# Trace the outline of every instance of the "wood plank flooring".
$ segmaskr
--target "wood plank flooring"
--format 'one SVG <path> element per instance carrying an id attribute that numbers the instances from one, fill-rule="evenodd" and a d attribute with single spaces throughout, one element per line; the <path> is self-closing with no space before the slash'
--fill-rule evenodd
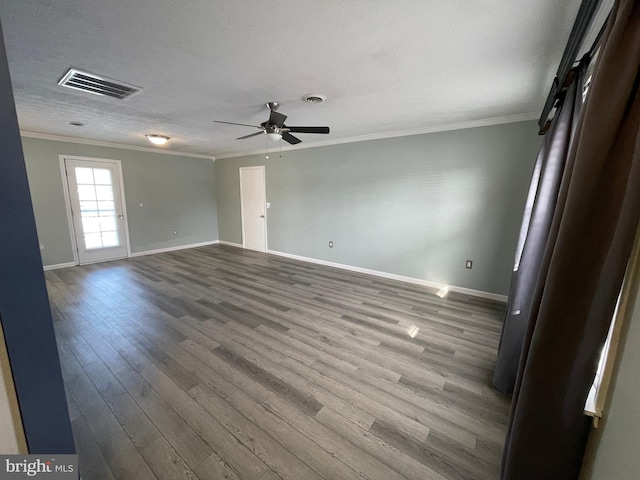
<path id="1" fill-rule="evenodd" d="M 124 479 L 342 480 L 447 479 L 489 480 L 497 478 L 510 401 L 489 386 L 500 333 L 503 305 L 455 293 L 441 300 L 432 289 L 219 245 L 47 272 L 46 278 L 83 480 Z"/>

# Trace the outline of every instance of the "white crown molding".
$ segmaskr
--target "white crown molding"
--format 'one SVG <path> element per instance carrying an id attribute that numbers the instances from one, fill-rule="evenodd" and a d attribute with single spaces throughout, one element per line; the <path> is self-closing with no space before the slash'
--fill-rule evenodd
<path id="1" fill-rule="evenodd" d="M 404 282 L 414 284 L 420 285 L 438 290 L 446 286 L 441 283 L 400 275 L 333 262 L 301 256 L 273 250 L 267 250 L 267 253 L 297 260 L 346 270 Z M 508 298 L 507 296 L 458 286 L 447 285 L 449 291 L 488 299 L 506 303 Z"/>
<path id="2" fill-rule="evenodd" d="M 276 148 L 271 152 L 275 155 L 281 151 L 287 151 L 321 147 L 342 144 L 390 138 L 425 134 L 456 130 L 489 126 L 535 120 L 539 119 L 539 112 L 531 112 L 527 113 L 511 115 L 437 125 L 385 132 L 368 134 L 351 137 L 313 142 L 306 142 L 296 145 L 288 145 Z M 253 155 L 259 154 L 265 155 L 265 148 L 246 151 L 239 153 L 222 154 L 215 157 L 217 159 L 222 159 Z"/>
<path id="3" fill-rule="evenodd" d="M 21 130 L 20 134 L 23 137 L 40 139 L 88 145 L 95 146 L 115 148 L 153 153 L 196 158 L 208 159 L 215 162 L 216 157 L 212 156 L 182 152 L 149 147 L 143 147 L 123 144 L 86 139 L 36 132 Z"/>
<path id="4" fill-rule="evenodd" d="M 297 145 L 287 145 L 278 148 L 276 152 L 298 150 L 381 139 L 416 135 L 504 124 L 538 119 L 540 113 L 534 112 L 511 115 L 452 123 L 370 134 L 344 138 L 302 143 Z M 152 153 L 208 159 L 212 160 L 238 157 L 261 154 L 265 154 L 265 149 L 254 149 L 241 152 L 212 156 L 148 147 L 144 147 L 65 136 L 23 130 L 20 135 L 24 137 L 89 145 L 124 149 Z"/>

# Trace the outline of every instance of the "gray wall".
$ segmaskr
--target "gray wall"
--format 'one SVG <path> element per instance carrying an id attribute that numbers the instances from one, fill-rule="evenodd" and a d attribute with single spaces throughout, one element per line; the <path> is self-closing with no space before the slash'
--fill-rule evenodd
<path id="1" fill-rule="evenodd" d="M 214 187 L 215 183 L 215 171 L 213 161 L 208 159 L 38 139 L 23 137 L 22 141 L 36 220 L 39 242 L 45 246 L 42 256 L 44 265 L 52 265 L 74 261 L 65 205 L 62 180 L 59 163 L 59 155 L 64 155 L 121 160 L 132 253 L 217 240 L 217 211 Z M 178 230 L 178 236 L 171 233 L 174 229 Z"/>
<path id="2" fill-rule="evenodd" d="M 540 142 L 535 122 L 515 123 L 290 151 L 281 154 L 257 155 L 216 160 L 216 184 L 220 240 L 241 243 L 239 166 L 266 165 L 267 201 L 272 204 L 268 212 L 268 248 L 272 250 L 494 293 L 507 294 L 516 243 L 530 176 Z M 472 270 L 465 269 L 466 258 L 474 261 Z M 336 242 L 333 249 L 328 248 L 328 240 Z"/>
<path id="3" fill-rule="evenodd" d="M 630 320 L 623 324 L 615 370 L 603 414 L 603 420 L 599 429 L 591 432 L 581 478 L 583 480 L 624 480 L 640 478 L 640 457 L 638 453 L 638 440 L 640 436 L 640 376 L 638 372 L 640 361 L 640 269 L 637 263 L 630 304 Z"/>

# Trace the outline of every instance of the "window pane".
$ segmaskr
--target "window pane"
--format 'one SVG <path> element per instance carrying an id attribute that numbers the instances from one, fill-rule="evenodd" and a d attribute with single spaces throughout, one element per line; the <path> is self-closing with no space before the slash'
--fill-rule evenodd
<path id="1" fill-rule="evenodd" d="M 99 216 L 99 225 L 100 229 L 104 234 L 104 232 L 113 231 L 117 231 L 116 226 L 115 217 L 113 216 L 105 217 L 101 216 L 100 218 Z"/>
<path id="2" fill-rule="evenodd" d="M 114 198 L 112 170 L 107 168 L 74 167 L 76 179 L 81 221 L 84 238 L 85 248 L 89 250 L 120 246 Z"/>
<path id="3" fill-rule="evenodd" d="M 100 233 L 90 233 L 92 234 L 88 234 L 84 235 L 86 249 L 91 249 L 102 248 L 102 242 Z"/>
<path id="4" fill-rule="evenodd" d="M 112 185 L 111 175 L 111 171 L 108 169 L 93 168 L 93 172 L 95 180 L 95 184 L 102 185 Z"/>
<path id="5" fill-rule="evenodd" d="M 83 234 L 95 233 L 99 233 L 101 229 L 101 225 L 100 221 L 98 217 L 82 217 L 82 222 Z"/>
<path id="6" fill-rule="evenodd" d="M 87 216 L 98 216 L 98 206 L 97 202 L 93 201 L 81 201 L 80 203 L 81 215 L 83 218 Z"/>
<path id="7" fill-rule="evenodd" d="M 92 185 L 78 185 L 78 193 L 80 201 L 91 200 L 95 200 L 96 196 L 95 187 Z"/>
<path id="8" fill-rule="evenodd" d="M 97 200 L 113 200 L 113 191 L 111 186 L 96 186 L 96 190 Z"/>
<path id="9" fill-rule="evenodd" d="M 94 184 L 92 168 L 75 167 L 75 171 L 76 179 L 77 184 Z"/>
<path id="10" fill-rule="evenodd" d="M 112 201 L 99 201 L 98 203 L 97 201 L 100 216 L 115 216 L 115 211 L 114 202 Z"/>
<path id="11" fill-rule="evenodd" d="M 102 235 L 102 243 L 104 247 L 108 247 L 119 246 L 119 244 L 116 232 L 103 232 Z"/>

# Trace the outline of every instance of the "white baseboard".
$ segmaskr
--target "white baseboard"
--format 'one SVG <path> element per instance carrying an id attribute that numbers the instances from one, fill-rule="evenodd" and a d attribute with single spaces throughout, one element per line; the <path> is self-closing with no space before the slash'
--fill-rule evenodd
<path id="1" fill-rule="evenodd" d="M 380 277 L 424 286 L 439 289 L 445 286 L 444 284 L 421 279 L 394 274 L 370 269 L 358 267 L 317 259 L 276 251 L 267 249 L 267 253 L 306 262 L 323 265 L 376 276 Z M 493 300 L 506 303 L 508 296 L 483 291 L 449 285 L 447 290 L 469 295 Z"/>
<path id="2" fill-rule="evenodd" d="M 199 247 L 221 243 L 224 243 L 235 246 L 237 244 L 232 244 L 216 240 L 214 241 L 210 241 L 164 248 L 131 253 L 129 258 L 149 255 L 179 250 Z M 72 262 L 65 263 L 43 266 L 43 270 L 45 271 L 58 269 L 72 267 L 79 264 Z M 243 248 L 240 244 L 239 248 Z"/>
<path id="3" fill-rule="evenodd" d="M 224 241 L 220 240 L 217 242 L 221 245 L 225 245 L 234 247 L 239 248 L 243 248 L 245 247 L 241 244 L 236 243 L 232 242 Z"/>
<path id="4" fill-rule="evenodd" d="M 136 257 L 168 252 L 199 247 L 217 244 L 220 242 L 216 240 L 212 241 L 203 242 L 192 244 L 182 245 L 164 248 L 137 252 L 130 254 L 130 257 Z"/>
<path id="5" fill-rule="evenodd" d="M 67 262 L 65 263 L 55 264 L 51 265 L 47 265 L 43 266 L 43 270 L 46 271 L 65 268 L 73 267 L 77 265 L 75 262 Z"/>
<path id="6" fill-rule="evenodd" d="M 456 286 L 449 286 L 449 290 L 452 291 L 472 296 L 475 296 L 492 300 L 498 301 L 506 304 L 508 300 L 508 296 L 499 294 L 472 289 Z"/>
<path id="7" fill-rule="evenodd" d="M 389 279 L 401 281 L 437 289 L 444 287 L 445 285 L 441 283 L 400 275 L 359 267 L 302 256 L 267 249 L 267 253 L 310 263 L 328 266 Z M 131 253 L 129 257 L 136 257 L 168 252 L 217 244 L 231 246 L 237 248 L 244 248 L 242 244 L 219 240 L 211 241 L 144 251 Z M 468 288 L 449 285 L 448 287 L 449 291 L 456 292 L 506 303 L 508 296 Z M 45 271 L 76 266 L 76 262 L 69 262 L 53 265 L 48 265 L 43 267 Z"/>

